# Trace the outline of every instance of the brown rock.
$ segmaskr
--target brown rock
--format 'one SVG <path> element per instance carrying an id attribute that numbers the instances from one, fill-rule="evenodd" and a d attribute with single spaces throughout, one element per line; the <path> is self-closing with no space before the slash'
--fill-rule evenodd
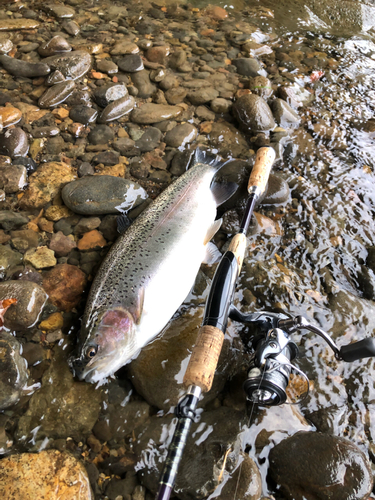
<path id="1" fill-rule="evenodd" d="M 50 232 L 48 233 L 53 233 L 54 229 L 54 226 L 52 221 L 48 221 L 48 220 L 42 217 L 38 222 L 38 226 L 41 231 Z"/>
<path id="2" fill-rule="evenodd" d="M 217 6 L 215 6 L 209 5 L 206 9 L 205 13 L 209 15 L 213 20 L 220 21 L 226 19 L 228 16 L 228 14 L 224 8 Z"/>
<path id="3" fill-rule="evenodd" d="M 64 311 L 69 311 L 78 305 L 86 285 L 86 275 L 78 267 L 67 264 L 59 264 L 53 269 L 45 273 L 43 281 L 43 287 L 50 297 L 50 301 L 60 309 Z"/>
<path id="4" fill-rule="evenodd" d="M 46 219 L 47 219 L 54 222 L 61 220 L 60 219 L 69 217 L 74 214 L 65 206 L 56 205 L 52 205 L 46 210 L 45 215 Z"/>
<path id="5" fill-rule="evenodd" d="M 24 257 L 24 261 L 26 264 L 30 264 L 37 269 L 42 269 L 54 266 L 57 262 L 53 251 L 49 249 L 45 246 L 40 247 L 31 249 L 26 252 Z"/>
<path id="6" fill-rule="evenodd" d="M 6 499 L 24 499 L 43 498 L 51 500 L 92 500 L 93 496 L 90 487 L 90 482 L 85 467 L 77 459 L 65 452 L 61 453 L 56 450 L 46 450 L 39 453 L 25 453 L 18 455 L 12 455 L 0 460 L 0 497 Z"/>
<path id="7" fill-rule="evenodd" d="M 49 248 L 54 251 L 57 257 L 63 257 L 68 255 L 73 248 L 76 248 L 76 243 L 71 236 L 65 236 L 63 232 L 59 231 L 59 232 L 53 234 L 52 238 L 49 245 Z"/>
<path id="8" fill-rule="evenodd" d="M 169 46 L 156 46 L 149 49 L 148 49 L 145 55 L 148 60 L 152 62 L 154 62 L 165 65 L 167 60 L 167 56 L 169 55 L 170 51 L 170 50 Z"/>
<path id="9" fill-rule="evenodd" d="M 39 328 L 43 331 L 54 331 L 63 327 L 64 320 L 62 314 L 58 312 L 51 314 L 47 319 L 43 321 L 39 324 Z"/>
<path id="10" fill-rule="evenodd" d="M 0 107 L 0 121 L 2 118 L 3 127 L 7 127 L 11 125 L 13 125 L 17 123 L 21 120 L 22 116 L 22 112 L 18 109 L 12 106 L 8 106 L 4 107 Z"/>
<path id="11" fill-rule="evenodd" d="M 52 162 L 39 166 L 37 171 L 30 176 L 29 181 L 29 185 L 20 201 L 20 209 L 41 208 L 55 197 L 63 186 L 77 177 L 73 169 L 68 165 L 62 162 Z"/>
<path id="12" fill-rule="evenodd" d="M 78 249 L 81 250 L 89 250 L 100 247 L 101 248 L 107 245 L 106 241 L 100 232 L 96 230 L 92 230 L 84 234 L 82 238 L 79 240 L 78 245 Z"/>
<path id="13" fill-rule="evenodd" d="M 11 238 L 10 235 L 6 234 L 4 230 L 0 230 L 0 244 L 2 244 L 7 243 L 10 239 Z"/>

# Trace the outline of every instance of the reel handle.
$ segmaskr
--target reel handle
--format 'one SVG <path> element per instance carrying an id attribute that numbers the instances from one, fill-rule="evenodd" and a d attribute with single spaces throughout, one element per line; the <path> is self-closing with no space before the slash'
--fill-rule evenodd
<path id="1" fill-rule="evenodd" d="M 272 166 L 276 156 L 275 150 L 271 147 L 261 147 L 257 152 L 256 160 L 249 179 L 248 188 L 248 192 L 251 192 L 251 188 L 257 187 L 260 191 L 260 195 L 265 191 L 270 173 Z"/>
<path id="2" fill-rule="evenodd" d="M 371 357 L 375 357 L 375 338 L 370 337 L 354 343 L 344 346 L 342 346 L 339 352 L 339 358 L 347 362 L 352 362 L 364 358 Z"/>

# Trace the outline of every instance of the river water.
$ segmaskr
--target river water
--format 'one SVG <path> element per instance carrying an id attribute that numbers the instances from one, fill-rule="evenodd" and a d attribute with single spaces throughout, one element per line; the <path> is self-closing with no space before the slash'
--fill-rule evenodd
<path id="1" fill-rule="evenodd" d="M 147 149 L 134 151 L 145 127 L 127 119 L 111 122 L 112 136 L 102 142 L 94 141 L 83 121 L 69 119 L 60 111 L 43 122 L 20 122 L 33 149 L 21 156 L 36 160 L 28 175 L 43 163 L 65 161 L 81 177 L 105 167 L 108 174 L 139 182 L 152 199 L 184 170 L 170 159 L 199 142 L 225 157 L 248 160 L 259 146 L 271 144 L 278 154 L 273 173 L 290 187 L 281 203 L 265 203 L 257 209 L 258 231 L 250 236 L 248 250 L 233 303 L 245 313 L 266 310 L 304 316 L 329 334 L 339 346 L 374 335 L 375 325 L 375 192 L 374 188 L 375 148 L 375 5 L 372 1 L 275 0 L 217 2 L 230 16 L 226 18 L 196 17 L 208 4 L 197 0 L 188 5 L 165 4 L 159 0 L 152 6 L 143 4 L 71 1 L 59 6 L 76 11 L 73 18 L 82 29 L 77 39 L 62 27 L 66 19 L 34 2 L 1 4 L 1 20 L 26 18 L 47 23 L 34 30 L 4 30 L 1 40 L 12 39 L 16 58 L 34 62 L 40 60 L 38 46 L 60 33 L 77 49 L 89 43 L 103 45 L 94 54 L 96 65 L 102 59 L 119 61 L 107 52 L 122 36 L 136 43 L 146 40 L 188 51 L 187 64 L 196 64 L 194 71 L 208 71 L 207 81 L 219 75 L 236 75 L 214 94 L 229 102 L 226 112 L 218 110 L 212 116 L 196 111 L 199 104 L 185 94 L 172 104 L 188 103 L 185 120 L 199 130 L 192 141 L 160 147 L 162 133 L 154 145 L 167 167 L 156 167 L 155 158 L 139 159 Z M 195 286 L 163 336 L 144 349 L 138 358 L 107 383 L 96 387 L 73 379 L 66 360 L 74 345 L 89 285 L 113 238 L 101 212 L 99 221 L 81 232 L 74 230 L 81 218 L 70 212 L 45 228 L 39 224 L 37 246 L 49 246 L 53 234 L 61 231 L 76 243 L 83 233 L 98 229 L 106 243 L 90 243 L 58 255 L 55 263 L 38 266 L 23 258 L 28 248 L 13 242 L 12 228 L 3 227 L 2 243 L 13 251 L 3 275 L 5 281 L 23 279 L 45 286 L 47 275 L 56 264 L 77 266 L 87 280 L 72 307 L 61 302 L 49 302 L 35 324 L 28 328 L 10 328 L 23 345 L 30 372 L 29 383 L 40 383 L 42 388 L 22 397 L 16 405 L 3 407 L 1 447 L 3 455 L 47 449 L 67 451 L 86 463 L 95 499 L 152 499 L 172 426 L 172 408 L 182 390 L 182 378 L 214 270 L 202 265 Z M 240 338 L 248 338 L 246 328 L 233 322 L 228 327 L 225 350 L 216 383 L 192 436 L 197 447 L 188 450 L 175 496 L 180 499 L 237 498 L 237 488 L 224 494 L 218 478 L 226 449 L 235 450 L 238 443 L 259 468 L 262 495 L 274 495 L 281 500 L 290 498 L 267 479 L 270 449 L 299 430 L 318 431 L 348 439 L 367 455 L 373 458 L 375 388 L 373 383 L 374 361 L 338 362 L 322 339 L 309 332 L 292 334 L 301 354 L 294 364 L 306 373 L 310 381 L 310 393 L 299 405 L 265 408 L 246 403 L 242 387 L 250 357 Z M 238 76 L 232 63 L 248 40 L 254 43 L 255 56 L 271 82 L 273 97 L 286 87 L 293 89 L 295 100 L 289 101 L 298 117 L 270 132 L 250 133 L 238 125 L 231 110 L 232 104 L 249 86 L 249 75 Z M 3 69 L 4 103 L 37 105 L 43 79 L 11 76 Z M 65 207 L 56 191 L 42 207 L 21 206 L 22 192 L 7 192 L 1 208 L 23 214 L 31 220 L 50 206 Z M 145 89 L 125 72 L 124 82 L 136 98 L 164 104 L 162 90 L 139 97 Z M 89 72 L 79 90 L 92 92 L 112 79 L 109 72 L 103 76 Z M 229 129 L 220 129 L 215 139 L 207 123 L 214 122 L 236 128 L 242 139 L 225 136 Z M 228 226 L 214 237 L 219 248 L 224 249 L 232 233 Z M 243 469 L 230 467 L 231 454 L 224 477 L 240 482 Z M 48 107 L 67 110 L 87 103 L 81 98 L 73 103 L 61 101 Z M 57 329 L 39 326 L 55 313 L 63 318 Z M 120 152 L 115 162 L 94 158 L 108 150 Z M 16 163 L 7 143 L 2 148 L 5 166 Z M 163 135 L 177 125 L 172 119 L 157 122 Z M 180 69 L 175 65 L 173 71 L 188 81 L 194 68 Z M 114 138 L 132 140 L 126 147 L 114 146 Z M 126 174 L 114 173 L 115 164 L 127 165 Z M 244 499 L 260 499 L 259 487 L 256 495 L 242 493 Z M 215 431 L 224 452 L 216 453 Z M 202 104 L 212 112 L 211 97 Z M 61 332 L 54 338 L 45 336 L 56 330 Z M 158 64 L 169 67 L 165 56 Z M 48 139 L 38 133 L 42 126 Z M 246 148 L 236 147 L 245 140 Z"/>

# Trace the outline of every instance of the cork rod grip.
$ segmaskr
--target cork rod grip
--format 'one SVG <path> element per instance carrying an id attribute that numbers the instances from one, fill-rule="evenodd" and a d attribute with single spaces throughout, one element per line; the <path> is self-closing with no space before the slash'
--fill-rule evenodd
<path id="1" fill-rule="evenodd" d="M 258 187 L 262 194 L 266 187 L 271 169 L 273 163 L 275 159 L 275 152 L 273 148 L 269 147 L 263 147 L 258 150 L 255 163 L 251 173 L 248 185 L 248 190 L 254 186 Z"/>
<path id="2" fill-rule="evenodd" d="M 220 329 L 209 325 L 203 325 L 199 331 L 197 341 L 192 353 L 184 378 L 184 383 L 185 387 L 189 387 L 191 385 L 199 386 L 202 390 L 202 392 L 208 392 L 211 388 L 214 376 L 221 350 L 224 339 L 224 334 Z"/>

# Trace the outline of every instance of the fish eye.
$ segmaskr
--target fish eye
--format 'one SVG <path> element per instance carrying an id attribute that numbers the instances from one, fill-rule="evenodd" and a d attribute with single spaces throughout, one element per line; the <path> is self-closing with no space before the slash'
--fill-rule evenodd
<path id="1" fill-rule="evenodd" d="M 93 358 L 96 354 L 98 349 L 97 346 L 88 346 L 85 351 L 85 356 L 88 358 Z"/>

